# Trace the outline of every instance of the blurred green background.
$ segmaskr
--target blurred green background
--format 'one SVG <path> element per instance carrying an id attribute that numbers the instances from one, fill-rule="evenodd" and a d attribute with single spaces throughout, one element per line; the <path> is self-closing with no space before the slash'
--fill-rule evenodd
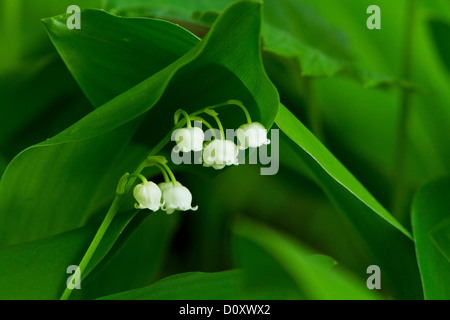
<path id="1" fill-rule="evenodd" d="M 420 185 L 450 172 L 450 92 L 449 88 L 450 56 L 449 52 L 450 2 L 443 0 L 374 0 L 266 0 L 264 4 L 263 18 L 265 23 L 290 34 L 303 44 L 324 54 L 327 67 L 322 72 L 306 69 L 304 61 L 286 51 L 263 49 L 264 68 L 279 92 L 281 102 L 318 138 L 398 221 L 410 231 L 412 199 Z M 329 256 L 338 262 L 336 268 L 351 272 L 364 286 L 367 266 L 374 264 L 368 248 L 350 220 L 321 187 L 307 166 L 298 161 L 292 142 L 281 132 L 280 145 L 280 170 L 275 176 L 260 176 L 258 165 L 242 165 L 217 172 L 208 169 L 192 171 L 188 168 L 174 168 L 178 179 L 192 191 L 194 205 L 199 205 L 199 211 L 165 216 L 159 212 L 144 220 L 109 261 L 86 280 L 85 287 L 73 297 L 94 298 L 143 286 L 170 275 L 192 271 L 215 272 L 235 268 L 233 224 L 239 217 L 247 217 L 263 223 L 307 246 L 313 252 Z M 103 8 L 122 16 L 141 16 L 162 18 L 179 23 L 202 37 L 218 13 L 233 1 L 204 2 L 200 1 L 118 1 L 0 0 L 0 172 L 4 171 L 12 159 L 24 149 L 54 136 L 92 111 L 93 107 L 56 51 L 40 19 L 65 13 L 69 5 L 76 4 L 83 8 Z M 370 30 L 366 27 L 367 7 L 374 4 L 381 8 L 381 30 Z M 100 207 L 87 219 L 73 228 L 102 218 L 110 200 L 105 198 Z M 133 138 L 133 143 L 140 145 L 143 139 L 139 132 Z M 403 147 L 404 160 L 399 160 L 399 142 Z M 382 294 L 386 297 L 393 297 L 383 286 Z M 198 12 L 210 12 L 199 19 Z M 50 237 L 55 234 L 51 229 L 45 232 Z M 403 122 L 406 131 L 399 134 Z"/>

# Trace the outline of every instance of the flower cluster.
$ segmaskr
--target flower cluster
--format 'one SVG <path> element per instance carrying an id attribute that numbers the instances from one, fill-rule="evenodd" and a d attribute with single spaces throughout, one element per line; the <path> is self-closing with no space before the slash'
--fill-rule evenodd
<path id="1" fill-rule="evenodd" d="M 235 104 L 242 108 L 247 118 L 247 123 L 242 125 L 237 129 L 236 134 L 238 145 L 230 140 L 226 140 L 222 124 L 214 108 L 225 104 L 203 109 L 190 115 L 181 109 L 174 114 L 175 126 L 179 127 L 174 133 L 176 143 L 175 152 L 202 151 L 203 166 L 219 170 L 231 165 L 238 165 L 238 158 L 239 150 L 244 150 L 248 148 L 255 148 L 271 143 L 267 136 L 267 130 L 263 125 L 257 122 L 252 122 L 247 109 L 238 101 L 230 100 L 227 104 Z M 143 182 L 135 186 L 133 194 L 137 202 L 134 206 L 138 209 L 148 209 L 153 211 L 164 210 L 168 215 L 177 210 L 183 211 L 192 210 L 197 210 L 198 206 L 192 207 L 192 196 L 190 191 L 177 180 L 170 169 L 166 164 L 167 160 L 163 157 L 153 156 L 147 159 L 146 166 L 156 165 L 163 173 L 166 182 L 157 184 L 148 180 L 139 173 L 134 174 Z M 192 126 L 190 121 L 200 121 L 212 130 L 212 126 L 204 119 L 198 115 L 204 113 L 214 118 L 217 123 L 220 134 L 215 134 L 212 141 L 205 142 L 205 134 L 201 128 Z M 186 125 L 180 128 L 182 124 L 179 120 L 180 115 L 184 116 Z"/>
<path id="2" fill-rule="evenodd" d="M 177 210 L 185 211 L 190 210 L 197 210 L 198 206 L 194 207 L 191 206 L 192 198 L 191 192 L 187 188 L 177 181 L 174 183 L 170 181 L 163 182 L 158 185 L 145 179 L 142 183 L 136 185 L 133 191 L 133 194 L 137 202 L 134 208 L 141 209 L 148 209 L 154 211 L 161 209 L 168 214 L 170 214 Z"/>
<path id="3" fill-rule="evenodd" d="M 220 132 L 220 136 L 215 136 L 213 141 L 204 142 L 205 134 L 201 128 L 191 126 L 191 117 L 202 122 L 212 129 L 211 125 L 202 118 L 197 116 L 190 116 L 183 110 L 178 110 L 175 119 L 176 124 L 178 118 L 177 114 L 183 114 L 186 119 L 186 127 L 176 130 L 175 135 L 176 146 L 173 150 L 177 152 L 203 151 L 202 155 L 203 165 L 206 167 L 212 167 L 218 170 L 222 169 L 226 166 L 234 165 L 238 165 L 238 158 L 239 150 L 244 150 L 250 147 L 255 148 L 269 144 L 270 140 L 267 137 L 267 129 L 260 123 L 256 122 L 252 122 L 247 110 L 242 104 L 237 104 L 245 111 L 247 118 L 247 123 L 240 126 L 236 131 L 238 146 L 233 141 L 225 139 L 224 131 L 217 112 L 209 108 L 204 109 L 203 112 L 213 117 L 217 122 Z"/>

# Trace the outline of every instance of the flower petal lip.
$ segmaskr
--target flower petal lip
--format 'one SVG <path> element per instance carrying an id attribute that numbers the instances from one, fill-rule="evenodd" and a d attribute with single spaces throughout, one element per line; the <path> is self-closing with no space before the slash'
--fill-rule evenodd
<path id="1" fill-rule="evenodd" d="M 133 194 L 137 202 L 135 205 L 135 208 L 140 209 L 149 209 L 153 211 L 159 210 L 162 204 L 161 200 L 162 198 L 162 193 L 158 186 L 155 183 L 147 181 L 147 182 L 136 185 L 133 191 Z"/>
<path id="2" fill-rule="evenodd" d="M 194 207 L 191 206 L 192 199 L 192 195 L 190 191 L 185 187 L 181 185 L 177 186 L 167 186 L 163 192 L 163 196 L 165 203 L 162 209 L 168 214 L 170 214 L 177 210 L 185 211 L 190 210 L 197 210 L 198 206 Z"/>

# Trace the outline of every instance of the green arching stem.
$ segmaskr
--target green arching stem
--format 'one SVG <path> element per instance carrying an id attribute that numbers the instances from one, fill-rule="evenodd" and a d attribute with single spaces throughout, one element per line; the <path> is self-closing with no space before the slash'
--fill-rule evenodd
<path id="1" fill-rule="evenodd" d="M 214 111 L 211 112 L 206 109 L 205 112 L 206 113 L 212 117 L 213 117 L 217 124 L 221 135 L 221 139 L 224 140 L 225 140 L 225 135 L 222 123 L 221 122 L 217 115 L 218 114 Z"/>
<path id="2" fill-rule="evenodd" d="M 116 195 L 116 196 L 107 213 L 103 221 L 96 234 L 89 247 L 82 259 L 79 265 L 80 274 L 82 275 L 84 271 L 91 259 L 100 242 L 124 200 L 123 195 Z M 60 299 L 61 300 L 67 300 L 72 293 L 72 289 L 66 287 Z"/>
<path id="3" fill-rule="evenodd" d="M 171 141 L 172 132 L 184 126 L 186 119 L 183 119 L 178 122 L 169 132 L 150 152 L 146 154 L 140 164 L 137 168 L 135 172 L 141 172 L 144 168 L 148 166 L 148 158 L 154 156 L 166 145 Z"/>
<path id="4" fill-rule="evenodd" d="M 221 136 L 222 140 L 225 140 L 225 135 L 224 130 L 222 124 L 220 120 L 217 115 L 212 115 L 212 116 L 215 120 L 216 121 L 219 128 L 219 129 Z"/>
<path id="5" fill-rule="evenodd" d="M 141 173 L 143 169 L 149 165 L 148 158 L 157 154 L 166 144 L 170 142 L 171 136 L 173 131 L 183 126 L 186 120 L 184 119 L 176 124 L 163 139 L 148 153 L 145 156 L 136 169 L 134 173 L 129 176 L 123 192 L 117 193 L 111 205 L 94 238 L 90 244 L 79 265 L 80 274 L 82 275 L 96 250 L 104 235 L 124 201 L 124 197 L 131 189 L 137 179 L 137 175 Z M 70 296 L 73 290 L 66 287 L 60 299 L 61 300 L 67 300 Z M 123 181 L 123 177 L 119 181 L 120 185 Z"/>
<path id="6" fill-rule="evenodd" d="M 172 183 L 174 187 L 176 186 L 176 182 L 177 182 L 175 177 L 173 173 L 169 167 L 164 163 L 160 163 L 162 167 L 166 170 L 170 177 L 172 181 Z"/>
<path id="7" fill-rule="evenodd" d="M 174 122 L 176 126 L 178 124 L 179 116 L 182 114 L 185 118 L 187 123 L 187 127 L 189 128 L 191 127 L 191 123 L 189 114 L 185 111 L 183 109 L 179 109 L 175 112 L 174 117 Z"/>
<path id="8" fill-rule="evenodd" d="M 241 108 L 243 111 L 246 117 L 248 125 L 249 124 L 253 123 L 250 115 L 247 109 L 243 104 L 241 101 L 235 100 L 227 100 L 229 101 L 208 107 L 207 109 L 213 109 L 224 106 L 229 105 L 235 105 Z"/>
<path id="9" fill-rule="evenodd" d="M 163 175 L 165 182 L 170 182 L 169 176 L 168 175 L 166 171 L 163 166 L 159 164 L 155 164 L 155 166 L 159 168 Z"/>
<path id="10" fill-rule="evenodd" d="M 236 100 L 230 100 L 226 102 L 229 104 L 233 104 L 241 108 L 243 111 L 246 117 L 248 125 L 249 124 L 253 123 L 250 115 L 246 107 L 240 101 Z"/>
<path id="11" fill-rule="evenodd" d="M 206 125 L 206 127 L 207 127 L 213 132 L 214 138 L 218 139 L 217 138 L 215 129 L 211 126 L 211 124 L 201 117 L 197 116 L 191 116 L 191 119 L 194 121 L 199 121 Z"/>
<path id="12" fill-rule="evenodd" d="M 201 117 L 197 116 L 191 116 L 191 120 L 194 121 L 199 121 L 203 123 L 207 127 L 212 130 L 214 129 L 211 125 L 211 124 Z"/>
<path id="13" fill-rule="evenodd" d="M 144 184 L 148 182 L 148 181 L 142 174 L 138 173 L 134 173 L 130 175 L 129 174 L 129 178 L 135 177 L 140 179 Z"/>

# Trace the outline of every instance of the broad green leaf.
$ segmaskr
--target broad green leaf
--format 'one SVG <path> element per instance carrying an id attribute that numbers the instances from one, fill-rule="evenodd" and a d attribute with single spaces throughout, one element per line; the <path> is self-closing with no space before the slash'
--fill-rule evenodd
<path id="1" fill-rule="evenodd" d="M 120 155 L 120 145 L 127 142 L 134 128 L 124 134 L 120 132 L 114 133 L 108 137 L 86 142 L 76 142 L 70 145 L 56 145 L 55 141 L 49 140 L 46 145 L 52 145 L 52 148 L 33 147 L 23 152 L 11 163 L 11 167 L 3 178 L 2 185 L 11 191 L 11 195 L 3 194 L 3 205 L 7 205 L 8 201 L 14 201 L 26 205 L 20 198 L 25 194 L 20 195 L 14 185 L 20 188 L 21 180 L 14 177 L 29 175 L 28 166 L 33 165 L 32 172 L 36 175 L 34 187 L 31 178 L 27 177 L 28 184 L 21 187 L 35 195 L 39 194 L 43 204 L 40 209 L 51 217 L 57 217 L 62 218 L 60 214 L 52 216 L 51 213 L 64 201 L 64 209 L 67 213 L 66 227 L 59 229 L 53 218 L 45 219 L 42 215 L 32 214 L 37 209 L 32 197 L 28 199 L 29 208 L 24 210 L 25 214 L 31 214 L 30 219 L 26 219 L 27 224 L 22 224 L 20 218 L 15 219 L 7 218 L 8 224 L 4 230 L 15 230 L 12 234 L 12 238 L 7 241 L 8 235 L 4 234 L 0 236 L 5 242 L 10 243 L 35 239 L 42 235 L 56 234 L 64 231 L 68 228 L 81 226 L 86 216 L 111 201 L 116 182 L 125 170 L 130 170 L 136 165 L 134 161 L 139 161 L 142 153 L 129 162 L 122 160 L 125 155 Z M 15 101 L 19 106 L 26 105 L 28 110 L 36 109 L 39 113 L 51 100 L 53 95 L 42 95 L 41 85 L 45 87 L 50 84 L 39 79 L 29 85 L 32 90 L 38 90 L 30 95 L 21 95 Z M 14 121 L 9 121 L 11 115 L 1 118 L 7 120 L 6 125 L 1 127 L 7 136 L 19 127 L 17 119 L 21 120 L 20 126 L 28 122 L 30 112 L 20 112 L 20 108 L 11 106 L 12 111 L 18 112 L 17 117 L 13 117 Z M 74 175 L 69 186 L 59 187 L 48 177 L 51 172 L 59 183 L 64 183 L 64 177 Z M 51 77 L 51 81 L 59 81 L 64 85 L 66 78 L 61 78 L 60 74 L 68 77 L 57 68 L 52 68 L 56 70 L 55 77 Z M 121 157 L 120 165 L 113 168 L 114 173 L 108 169 L 108 163 L 113 165 L 115 156 Z M 144 37 L 144 42 L 140 44 L 143 51 L 153 47 L 153 43 Z M 127 38 L 129 34 L 126 27 L 122 24 L 123 29 L 114 35 Z M 108 51 L 117 61 L 120 52 L 128 48 L 117 47 L 116 52 Z M 97 91 L 101 98 L 108 100 L 111 90 L 105 92 Z M 25 237 L 21 237 L 15 225 L 23 225 Z M 143 72 L 135 73 L 138 78 L 146 77 L 148 69 L 143 68 Z M 86 52 L 87 45 L 83 47 L 73 47 L 74 52 Z M 54 226 L 54 231 L 42 226 L 45 222 Z M 154 68 L 162 68 L 166 65 L 159 65 L 156 60 L 153 64 Z M 119 88 L 124 81 L 120 78 L 115 78 Z M 152 62 L 142 60 L 143 64 L 150 65 Z M 186 50 L 179 50 L 178 55 L 184 54 Z M 66 25 L 60 24 L 61 28 L 67 31 Z M 55 166 L 53 159 L 61 159 Z M 68 201 L 63 199 L 70 194 Z M 51 88 L 55 89 L 55 84 L 51 84 Z M 23 100 L 32 97 L 32 101 Z M 37 229 L 34 223 L 42 227 Z M 89 19 L 84 19 L 84 22 L 89 23 Z M 123 63 L 130 61 L 124 58 Z M 33 98 L 38 95 L 39 101 Z M 47 189 L 46 184 L 53 186 Z M 98 85 L 94 81 L 91 86 Z M 85 89 L 89 83 L 84 83 Z M 78 215 L 74 212 L 84 212 Z M 39 166 L 35 167 L 34 160 Z M 168 23 L 160 21 L 162 25 Z M 174 47 L 173 51 L 181 47 Z M 117 91 L 114 95 L 122 93 Z M 151 26 L 156 25 L 151 21 Z M 19 207 L 14 205 L 15 210 Z M 107 79 L 109 84 L 113 83 Z M 132 86 L 132 82 L 127 85 Z"/>
<path id="2" fill-rule="evenodd" d="M 329 268 L 334 263 L 332 259 L 316 255 L 289 237 L 262 224 L 248 220 L 238 220 L 235 225 L 234 231 L 238 237 L 248 242 L 237 242 L 237 251 L 238 263 L 250 274 L 254 274 L 262 284 L 272 281 L 274 286 L 281 288 L 284 282 L 289 281 L 288 276 L 292 282 L 296 284 L 305 299 L 333 300 L 338 299 L 355 299 L 359 300 L 372 299 L 380 299 L 378 295 L 370 291 L 366 286 L 365 279 L 358 279 L 345 271 Z M 282 272 L 273 265 L 269 270 L 268 256 L 273 260 L 272 264 L 277 264 L 287 274 L 282 276 Z M 259 248 L 260 256 L 255 255 L 255 247 Z M 260 261 L 262 256 L 267 256 L 264 261 Z"/>
<path id="3" fill-rule="evenodd" d="M 169 22 L 152 19 L 130 18 L 120 18 L 102 11 L 87 10 L 82 13 L 83 27 L 79 30 L 71 30 L 66 27 L 66 21 L 68 17 L 66 14 L 43 20 L 51 39 L 70 71 L 94 106 L 98 107 L 169 65 L 192 48 L 199 41 L 196 37 L 185 30 Z"/>
<path id="4" fill-rule="evenodd" d="M 121 175 L 136 161 L 142 157 L 138 149 L 136 154 L 124 146 L 129 140 L 129 128 L 125 127 L 116 131 L 85 141 L 78 141 L 70 143 L 55 142 L 51 139 L 44 143 L 28 148 L 13 159 L 4 173 L 0 182 L 0 218 L 2 222 L 0 228 L 0 243 L 4 245 L 33 240 L 43 237 L 60 233 L 82 226 L 87 218 L 112 201 L 116 184 Z"/>
<path id="5" fill-rule="evenodd" d="M 119 293 L 101 298 L 103 300 L 221 300 L 250 299 L 243 290 L 242 277 L 242 272 L 238 270 L 227 271 L 212 273 L 192 272 L 174 275 L 163 279 L 147 287 Z"/>
<path id="6" fill-rule="evenodd" d="M 126 1 L 122 0 L 107 0 L 106 3 L 105 9 L 121 15 L 131 14 L 148 15 L 154 16 L 160 18 L 166 18 L 182 20 L 193 22 L 198 22 L 199 15 L 203 12 L 208 11 L 218 13 L 222 12 L 226 7 L 232 4 L 236 0 L 196 0 L 192 1 L 176 0 L 155 0 L 151 1 L 145 0 L 130 0 Z"/>
<path id="7" fill-rule="evenodd" d="M 299 71 L 295 69 L 288 72 L 297 72 L 301 76 L 324 77 L 331 77 L 341 74 L 345 74 L 361 82 L 364 87 L 407 85 L 390 76 L 378 74 L 371 69 L 367 70 L 357 66 L 352 59 L 353 54 L 349 46 L 348 38 L 337 25 L 333 25 L 318 13 L 314 8 L 303 1 L 293 0 L 269 0 L 264 2 L 265 6 L 265 14 L 263 35 L 264 39 L 264 49 L 287 59 L 293 59 L 297 62 Z"/>
<path id="8" fill-rule="evenodd" d="M 87 51 L 74 50 L 73 47 L 72 41 L 70 41 L 72 37 L 78 41 L 80 46 L 84 48 L 87 46 L 89 48 L 90 43 L 88 37 L 83 38 L 80 40 L 71 32 L 67 32 L 67 28 L 61 24 L 67 19 L 67 15 L 63 15 L 44 21 L 48 27 L 51 34 L 58 34 L 62 32 L 66 35 L 65 40 L 62 42 L 57 39 L 54 39 L 57 48 L 62 48 L 64 47 L 72 51 L 65 51 L 62 49 L 59 50 L 62 55 L 64 60 L 71 66 L 72 59 L 78 61 L 82 60 L 86 60 L 85 54 L 87 56 Z M 116 18 L 106 13 L 97 11 L 92 13 L 92 16 L 95 16 L 95 21 L 100 20 L 108 20 L 110 26 L 113 23 L 122 23 L 121 20 L 132 21 L 132 22 L 141 21 L 152 21 L 152 19 L 132 19 Z M 82 80 L 84 81 L 79 80 L 80 86 L 85 87 L 88 83 L 91 87 L 95 82 L 95 78 L 91 78 L 87 77 L 89 78 Z M 183 60 L 179 61 L 177 67 L 181 66 L 188 61 L 193 58 L 198 50 L 195 50 Z M 162 71 L 155 76 L 163 78 L 173 70 L 173 65 L 172 68 L 167 68 Z M 193 35 L 185 31 L 184 30 L 184 36 L 191 38 L 185 43 L 191 43 L 195 40 Z M 144 61 L 141 56 L 132 58 L 136 61 L 136 65 L 141 65 Z M 261 57 L 256 57 L 252 62 L 253 66 L 260 65 Z M 101 52 L 110 52 L 109 46 L 102 44 Z M 273 118 L 275 115 L 274 110 L 269 110 L 270 116 L 264 115 L 264 113 L 260 116 L 264 117 Z M 90 62 L 89 67 L 84 66 L 80 67 L 85 70 L 94 66 L 98 66 L 97 60 L 93 64 Z M 160 24 L 166 24 L 176 28 L 175 26 L 169 23 L 158 20 L 154 21 Z M 219 60 L 224 59 L 224 53 L 218 56 Z M 112 67 L 108 65 L 108 72 L 113 72 Z M 250 52 L 245 55 L 249 57 L 256 52 Z M 111 97 L 107 94 L 101 98 L 107 99 Z M 85 15 L 87 17 L 91 16 L 88 9 Z M 233 67 L 237 67 L 235 62 L 227 61 L 227 63 L 234 63 Z M 163 65 L 159 64 L 157 68 L 162 69 Z M 271 95 L 274 91 L 274 88 L 270 88 Z M 105 90 L 97 90 L 97 92 L 102 92 L 103 95 Z M 107 37 L 106 39 L 101 39 L 105 42 L 108 41 Z M 64 43 L 66 40 L 70 45 L 70 46 Z M 186 44 L 183 48 L 184 49 L 188 48 Z M 104 63 L 104 58 L 103 56 L 101 62 Z M 74 63 L 74 68 L 79 66 Z M 252 104 L 249 104 L 250 109 L 252 109 Z M 186 102 L 180 103 L 180 105 L 188 103 Z M 203 43 L 210 40 L 205 39 Z M 255 39 L 254 42 L 259 41 L 259 39 Z M 162 55 L 166 53 L 163 49 Z M 168 45 L 169 46 L 173 45 L 170 42 Z M 268 82 L 264 86 L 270 85 Z M 257 115 L 259 111 L 254 111 Z M 180 30 L 179 35 L 183 34 Z M 115 61 L 112 59 L 111 64 Z M 254 45 L 249 43 L 246 45 Z M 202 58 L 206 60 L 206 56 Z M 158 70 L 155 67 L 154 71 Z M 97 17 L 101 15 L 101 18 Z M 202 46 L 198 46 L 199 49 Z M 180 55 L 180 52 L 177 53 Z M 159 37 L 157 40 L 159 41 Z M 251 80 L 247 80 L 250 82 Z M 86 91 L 85 92 L 89 95 Z M 263 108 L 260 109 L 264 110 Z M 259 24 L 258 27 L 259 30 Z M 264 91 L 260 90 L 262 92 Z"/>
<path id="9" fill-rule="evenodd" d="M 1 229 L 3 244 L 29 240 L 58 233 L 83 225 L 85 220 L 95 212 L 100 214 L 111 200 L 120 172 L 129 171 L 137 164 L 130 159 L 124 162 L 123 158 L 127 152 L 125 146 L 141 120 L 138 118 L 152 110 L 144 121 L 148 139 L 145 144 L 152 146 L 168 132 L 171 127 L 172 117 L 166 115 L 171 114 L 181 105 L 188 111 L 232 99 L 238 99 L 244 102 L 251 112 L 254 119 L 270 126 L 275 116 L 278 103 L 278 97 L 275 89 L 268 80 L 261 65 L 260 46 L 260 4 L 253 2 L 242 2 L 228 9 L 216 22 L 208 36 L 191 51 L 177 61 L 136 86 L 105 104 L 57 136 L 25 151 L 15 158 L 2 178 L 0 185 L 1 194 L 0 203 L 3 223 Z M 65 28 L 58 20 L 65 19 L 59 15 L 52 23 Z M 22 184 L 22 176 L 27 176 L 27 185 Z M 97 15 L 109 15 L 98 10 Z M 72 49 L 83 52 L 82 47 Z M 113 175 L 106 168 L 113 170 Z"/>
<path id="10" fill-rule="evenodd" d="M 316 48 L 310 46 L 302 42 L 286 31 L 276 28 L 266 24 L 264 30 L 264 49 L 269 52 L 276 54 L 286 59 L 294 59 L 298 66 L 298 70 L 290 70 L 290 72 L 297 72 L 299 76 L 306 77 L 331 77 L 342 74 L 350 76 L 362 83 L 365 88 L 396 86 L 403 86 L 409 88 L 413 88 L 412 84 L 393 78 L 395 77 L 379 74 L 370 70 L 361 69 L 350 61 L 341 59 L 331 56 Z"/>
<path id="11" fill-rule="evenodd" d="M 334 24 L 327 20 L 311 6 L 300 0 L 265 0 L 264 3 L 265 8 L 264 21 L 266 25 L 270 25 L 283 32 L 284 31 L 303 44 L 314 48 L 326 55 L 342 61 L 348 61 L 352 58 L 352 54 L 349 40 L 346 34 L 342 32 L 338 25 Z"/>
<path id="12" fill-rule="evenodd" d="M 448 193 L 450 189 L 450 178 L 443 178 L 426 184 L 420 188 L 415 197 L 412 209 L 412 222 L 417 254 L 417 258 L 421 275 L 425 298 L 431 300 L 446 300 L 450 299 L 450 259 L 449 241 L 450 235 L 450 218 L 449 216 L 450 204 Z"/>
<path id="13" fill-rule="evenodd" d="M 347 63 L 331 58 L 319 50 L 311 47 L 297 40 L 294 36 L 287 32 L 269 25 L 265 25 L 264 30 L 264 49 L 270 52 L 277 54 L 286 58 L 292 58 L 296 59 L 301 70 L 301 76 L 314 76 L 318 77 L 325 76 L 333 76 L 344 69 Z"/>
<path id="14" fill-rule="evenodd" d="M 66 280 L 71 274 L 66 273 L 67 268 L 72 265 L 77 265 L 98 228 L 98 224 L 91 224 L 87 226 L 54 236 L 34 241 L 2 248 L 0 254 L 0 299 L 58 299 L 66 284 Z M 93 261 L 99 261 L 112 246 L 130 221 L 137 214 L 135 210 L 118 215 L 114 220 L 99 245 L 99 249 L 93 257 Z M 82 277 L 86 277 L 90 270 L 86 270 Z"/>
<path id="15" fill-rule="evenodd" d="M 93 299 L 118 292 L 134 289 L 155 281 L 160 278 L 160 273 L 166 271 L 162 268 L 172 243 L 175 233 L 178 229 L 180 219 L 184 213 L 178 213 L 168 216 L 163 212 L 158 212 L 154 214 L 147 212 L 142 212 L 133 219 L 108 253 L 101 262 L 83 282 L 84 286 L 83 290 L 74 292 L 70 299 Z M 98 261 L 92 261 L 95 267 Z"/>
<path id="16" fill-rule="evenodd" d="M 447 218 L 447 219 L 440 224 L 436 228 L 431 231 L 431 238 L 433 242 L 440 251 L 449 262 L 450 264 L 450 219 Z"/>
<path id="17" fill-rule="evenodd" d="M 298 154 L 314 176 L 316 180 L 328 196 L 333 200 L 355 227 L 370 249 L 376 262 L 383 271 L 385 281 L 393 295 L 402 298 L 420 298 L 420 291 L 418 273 L 415 267 L 415 257 L 410 233 L 391 216 L 359 182 L 318 140 L 292 113 L 283 106 L 280 106 L 276 121 L 277 126 L 298 146 Z M 408 279 L 402 282 L 398 279 Z M 408 269 L 403 268 L 407 265 Z"/>
<path id="18" fill-rule="evenodd" d="M 21 67 L 0 76 L 0 99 L 1 103 L 0 114 L 0 147 L 4 155 L 11 159 L 23 149 L 41 141 L 59 132 L 90 111 L 86 104 L 76 83 L 72 78 L 59 57 L 54 53 L 50 53 L 30 62 L 24 63 Z"/>
<path id="19" fill-rule="evenodd" d="M 325 77 L 331 77 L 343 72 L 362 82 L 365 87 L 407 85 L 390 76 L 381 75 L 374 72 L 356 67 L 348 61 L 351 55 L 341 33 L 335 30 L 307 4 L 290 0 L 265 0 L 264 5 L 264 17 L 263 26 L 264 49 L 288 59 L 295 58 L 299 64 L 302 76 Z M 173 21 L 181 24 L 185 27 L 200 34 L 205 32 L 194 23 L 209 26 L 205 15 L 212 21 L 227 5 L 237 1 L 233 0 L 188 1 L 172 0 L 157 1 L 141 0 L 126 1 L 122 0 L 108 0 L 106 6 L 107 10 L 121 15 L 138 16 L 150 16 Z"/>

